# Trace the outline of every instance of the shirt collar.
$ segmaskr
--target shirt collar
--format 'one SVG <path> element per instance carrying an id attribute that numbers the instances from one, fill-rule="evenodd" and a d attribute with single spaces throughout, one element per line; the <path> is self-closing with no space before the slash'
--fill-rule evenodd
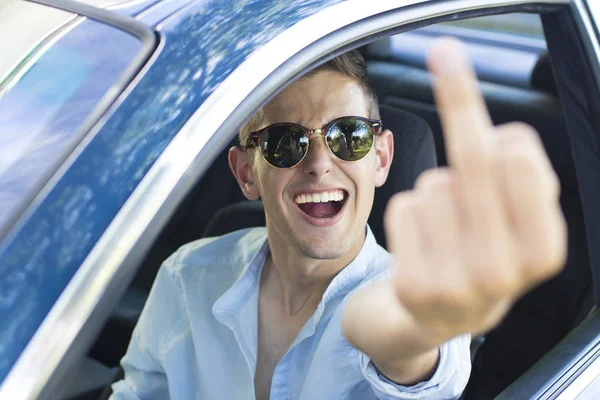
<path id="1" fill-rule="evenodd" d="M 344 268 L 336 275 L 327 288 L 320 303 L 319 304 L 315 313 L 314 324 L 317 324 L 328 302 L 332 299 L 340 295 L 345 295 L 356 287 L 367 278 L 380 272 L 381 266 L 379 263 L 373 263 L 377 255 L 382 249 L 377 243 L 373 234 L 369 226 L 367 224 L 365 241 L 357 256 Z"/>
<path id="2" fill-rule="evenodd" d="M 269 248 L 266 231 L 264 237 L 260 239 L 262 243 L 256 252 L 250 251 L 247 256 L 250 260 L 246 268 L 243 269 L 235 283 L 221 295 L 213 305 L 213 315 L 220 321 L 224 323 L 230 317 L 236 317 L 243 309 L 254 293 L 258 290 L 262 268 L 269 253 Z M 257 248 L 251 245 L 249 247 Z"/>
<path id="3" fill-rule="evenodd" d="M 378 273 L 385 265 L 373 262 L 379 252 L 384 250 L 377 243 L 371 230 L 367 224 L 365 242 L 356 257 L 334 277 L 325 292 L 321 301 L 318 306 L 313 321 L 317 323 L 328 301 L 339 295 L 344 295 L 356 287 L 365 279 Z M 242 272 L 237 280 L 215 303 L 213 307 L 213 313 L 219 321 L 227 315 L 234 317 L 238 316 L 259 286 L 262 268 L 270 251 L 266 233 L 262 239 L 262 244 L 257 252 L 247 254 L 250 259 L 247 267 Z"/>

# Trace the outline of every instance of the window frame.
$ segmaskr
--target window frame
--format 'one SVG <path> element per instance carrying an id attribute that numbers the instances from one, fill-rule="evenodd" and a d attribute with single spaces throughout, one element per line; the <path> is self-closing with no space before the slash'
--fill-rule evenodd
<path id="1" fill-rule="evenodd" d="M 558 399 L 563 400 L 573 399 L 577 395 L 582 392 L 591 381 L 588 375 L 590 372 L 597 380 L 600 375 L 600 366 L 596 360 L 600 360 L 600 310 L 595 308 L 585 320 L 562 340 L 548 353 L 543 357 L 496 398 L 498 400 L 508 400 L 516 398 L 524 398 L 540 400 Z M 584 375 L 585 370 L 588 374 Z"/>

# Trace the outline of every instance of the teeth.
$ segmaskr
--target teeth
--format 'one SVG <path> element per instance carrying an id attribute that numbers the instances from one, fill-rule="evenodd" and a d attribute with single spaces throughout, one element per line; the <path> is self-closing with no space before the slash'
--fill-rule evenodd
<path id="1" fill-rule="evenodd" d="M 312 202 L 313 203 L 325 202 L 334 201 L 340 201 L 344 199 L 344 192 L 341 190 L 337 190 L 333 191 L 317 193 L 311 193 L 313 194 L 308 193 L 297 195 L 294 201 L 299 204 L 308 203 Z"/>

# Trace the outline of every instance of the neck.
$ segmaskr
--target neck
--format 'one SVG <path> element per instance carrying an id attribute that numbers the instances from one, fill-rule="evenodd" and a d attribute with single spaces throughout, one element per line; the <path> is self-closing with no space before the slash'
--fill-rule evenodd
<path id="1" fill-rule="evenodd" d="M 336 275 L 357 256 L 364 242 L 364 237 L 345 254 L 339 258 L 333 259 L 316 259 L 308 257 L 299 250 L 291 247 L 288 243 L 280 243 L 280 240 L 269 235 L 271 253 L 267 260 L 263 269 L 261 281 L 261 289 L 277 299 L 289 316 L 293 316 L 308 309 L 314 312 L 329 285 Z"/>

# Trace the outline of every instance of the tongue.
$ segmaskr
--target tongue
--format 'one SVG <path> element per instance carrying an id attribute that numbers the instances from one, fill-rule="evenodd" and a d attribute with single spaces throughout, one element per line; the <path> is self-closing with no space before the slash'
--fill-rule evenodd
<path id="1" fill-rule="evenodd" d="M 339 210 L 338 209 L 333 202 L 326 202 L 322 203 L 305 203 L 299 205 L 302 211 L 314 218 L 330 218 L 336 215 Z"/>

